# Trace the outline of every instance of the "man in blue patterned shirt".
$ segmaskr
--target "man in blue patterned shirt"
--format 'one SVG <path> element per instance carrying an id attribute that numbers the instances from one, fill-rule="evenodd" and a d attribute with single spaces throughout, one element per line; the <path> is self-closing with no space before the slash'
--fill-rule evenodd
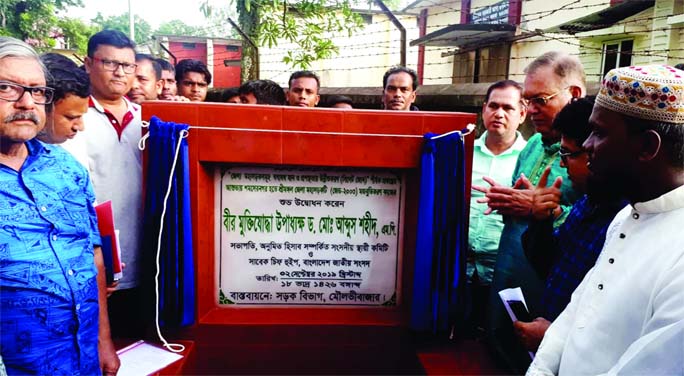
<path id="1" fill-rule="evenodd" d="M 27 44 L 12 38 L 0 37 L 0 326 L 0 349 L 8 374 L 74 375 L 115 374 L 120 365 L 109 334 L 106 304 L 104 268 L 95 213 L 93 206 L 94 196 L 87 171 L 62 148 L 41 143 L 35 137 L 45 124 L 45 105 L 52 102 L 53 89 L 46 87 L 44 68 L 35 52 Z"/>
<path id="2" fill-rule="evenodd" d="M 523 322 L 514 322 L 514 328 L 527 350 L 536 351 L 548 327 L 568 305 L 571 296 L 586 274 L 594 265 L 603 247 L 608 227 L 618 211 L 626 205 L 626 201 L 588 180 L 587 154 L 582 145 L 591 132 L 589 121 L 593 106 L 593 99 L 580 99 L 565 106 L 555 118 L 553 126 L 561 135 L 560 152 L 561 166 L 566 168 L 573 187 L 578 192 L 587 192 L 574 205 L 564 223 L 554 231 L 552 217 L 548 212 L 560 205 L 560 191 L 557 184 L 547 188 L 546 182 L 549 172 L 547 168 L 535 193 L 533 218 L 522 238 L 525 253 L 535 272 L 546 282 L 539 305 L 541 316 L 529 323 Z M 533 188 L 530 182 L 526 182 L 527 188 Z"/>

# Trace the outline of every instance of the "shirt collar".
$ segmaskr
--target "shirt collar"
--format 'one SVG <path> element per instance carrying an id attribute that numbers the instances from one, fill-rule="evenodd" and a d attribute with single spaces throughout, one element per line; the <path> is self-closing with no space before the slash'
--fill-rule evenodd
<path id="1" fill-rule="evenodd" d="M 636 211 L 643 213 L 655 214 L 684 208 L 684 185 L 683 185 L 662 195 L 661 196 L 649 201 L 636 203 L 633 206 Z"/>
<path id="2" fill-rule="evenodd" d="M 90 108 L 94 108 L 99 112 L 104 114 L 107 110 L 92 96 L 94 95 L 90 95 L 89 100 L 89 106 Z M 127 106 L 127 111 L 130 112 L 135 112 L 139 111 L 139 106 L 131 102 L 124 96 L 122 98 L 125 102 Z"/>
<path id="3" fill-rule="evenodd" d="M 35 138 L 26 142 L 25 144 L 27 148 L 28 152 L 29 155 L 34 156 L 43 153 L 49 154 L 49 149 L 47 149 L 43 143 L 36 138 Z"/>
<path id="4" fill-rule="evenodd" d="M 547 155 L 556 154 L 559 152 L 560 148 L 560 142 L 557 142 L 553 144 L 548 145 L 542 142 L 542 146 L 544 150 L 544 151 Z"/>
<path id="5" fill-rule="evenodd" d="M 519 131 L 516 131 L 516 139 L 514 143 L 507 149 L 503 152 L 498 155 L 503 155 L 511 153 L 514 151 L 522 151 L 525 147 L 527 142 Z M 481 150 L 486 151 L 490 154 L 492 154 L 486 146 L 485 141 L 488 133 L 486 130 L 480 137 L 475 140 L 474 145 L 475 147 L 479 147 Z"/>

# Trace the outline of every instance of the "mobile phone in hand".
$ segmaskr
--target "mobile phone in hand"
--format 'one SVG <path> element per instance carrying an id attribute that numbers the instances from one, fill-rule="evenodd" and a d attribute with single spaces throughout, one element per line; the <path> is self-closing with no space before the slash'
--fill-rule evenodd
<path id="1" fill-rule="evenodd" d="M 506 300 L 518 321 L 531 322 L 532 320 L 531 316 L 522 301 L 516 300 Z"/>

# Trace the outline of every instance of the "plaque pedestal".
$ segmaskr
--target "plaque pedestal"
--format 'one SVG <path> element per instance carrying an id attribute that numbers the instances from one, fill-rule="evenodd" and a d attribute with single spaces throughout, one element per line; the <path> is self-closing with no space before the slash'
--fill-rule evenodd
<path id="1" fill-rule="evenodd" d="M 462 130 L 476 119 L 475 114 L 319 109 L 200 103 L 149 102 L 143 105 L 143 120 L 155 115 L 163 120 L 189 124 L 191 128 L 188 136 L 192 206 L 193 238 L 197 284 L 197 320 L 194 326 L 168 335 L 195 341 L 195 367 L 184 372 L 198 374 L 373 374 L 381 373 L 406 374 L 424 373 L 407 327 L 409 321 L 419 186 L 419 166 L 423 134 Z M 382 171 L 399 171 L 403 177 L 403 232 L 397 234 L 400 240 L 395 304 L 370 306 L 354 305 L 260 305 L 220 304 L 218 286 L 219 209 L 216 204 L 219 195 L 215 178 L 217 169 L 236 166 L 285 167 Z M 467 177 L 471 175 L 474 134 L 465 138 Z"/>

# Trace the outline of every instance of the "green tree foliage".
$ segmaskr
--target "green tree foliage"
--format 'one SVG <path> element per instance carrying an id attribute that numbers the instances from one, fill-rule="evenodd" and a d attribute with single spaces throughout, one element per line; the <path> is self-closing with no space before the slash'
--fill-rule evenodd
<path id="1" fill-rule="evenodd" d="M 260 44 L 270 47 L 277 45 L 277 39 L 282 38 L 299 46 L 299 49 L 289 51 L 283 60 L 292 67 L 305 69 L 309 67 L 313 61 L 328 58 L 339 52 L 338 48 L 327 35 L 347 35 L 351 36 L 352 32 L 362 27 L 362 21 L 359 15 L 352 10 L 352 4 L 349 0 L 339 1 L 333 4 L 326 0 L 302 0 L 294 3 L 280 2 L 265 2 L 259 5 L 259 11 L 260 21 L 257 27 L 257 36 Z"/>
<path id="2" fill-rule="evenodd" d="M 158 28 L 154 33 L 155 34 L 171 35 L 184 36 L 206 36 L 207 32 L 203 28 L 199 27 L 191 26 L 186 24 L 180 20 L 175 19 L 173 20 L 161 23 Z"/>
<path id="3" fill-rule="evenodd" d="M 309 67 L 313 61 L 328 58 L 338 53 L 339 49 L 327 35 L 350 35 L 356 30 L 362 27 L 363 23 L 359 15 L 353 11 L 353 6 L 357 4 L 351 0 L 298 0 L 294 1 L 280 0 L 233 0 L 239 16 L 239 24 L 243 31 L 260 46 L 274 47 L 280 39 L 301 46 L 295 51 L 291 51 L 284 57 L 283 61 L 292 67 L 305 69 Z M 209 4 L 209 0 L 203 0 L 200 9 L 207 15 L 211 13 L 212 8 Z M 249 51 L 245 49 L 244 58 L 250 59 Z M 255 78 L 254 74 L 247 78 Z M 245 67 L 243 59 L 243 71 Z"/>
<path id="4" fill-rule="evenodd" d="M 97 30 L 110 29 L 120 31 L 129 36 L 129 15 L 128 12 L 117 16 L 110 16 L 106 18 L 99 12 L 96 17 L 92 19 L 92 23 L 96 26 Z M 151 40 L 152 32 L 152 28 L 150 24 L 139 16 L 134 14 L 135 38 L 135 42 L 139 44 L 146 43 Z"/>
<path id="5" fill-rule="evenodd" d="M 81 0 L 0 0 L 0 35 L 12 36 L 25 41 L 37 48 L 42 49 L 54 46 L 55 42 L 52 38 L 57 31 L 56 26 L 58 19 L 55 14 L 59 11 L 65 10 L 68 6 L 82 6 Z"/>
<path id="6" fill-rule="evenodd" d="M 76 49 L 78 54 L 85 55 L 87 52 L 87 44 L 90 37 L 99 30 L 95 27 L 87 25 L 79 19 L 65 18 L 57 20 L 57 26 L 61 33 L 69 49 Z"/>

